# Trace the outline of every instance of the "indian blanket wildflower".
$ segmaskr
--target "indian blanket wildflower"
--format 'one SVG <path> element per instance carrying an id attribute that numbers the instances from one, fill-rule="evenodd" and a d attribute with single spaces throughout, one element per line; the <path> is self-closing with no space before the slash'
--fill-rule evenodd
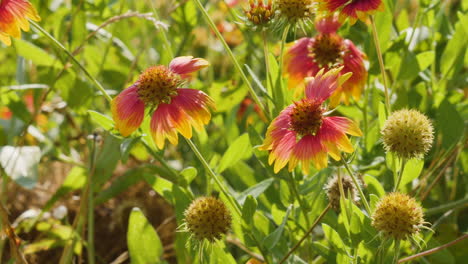
<path id="1" fill-rule="evenodd" d="M 225 204 L 220 200 L 213 197 L 200 197 L 193 201 L 184 213 L 185 217 L 185 224 L 188 232 L 190 232 L 195 239 L 202 241 L 205 239 L 211 242 L 221 238 L 224 235 L 230 230 L 232 220 L 231 215 Z"/>
<path id="2" fill-rule="evenodd" d="M 296 94 L 303 90 L 305 77 L 314 76 L 322 67 L 326 70 L 335 67 L 344 66 L 339 74 L 344 74 L 349 72 L 353 73 L 349 80 L 339 87 L 331 98 L 331 105 L 336 105 L 339 101 L 343 101 L 347 105 L 351 96 L 356 100 L 359 100 L 367 78 L 367 71 L 364 62 L 367 56 L 355 46 L 351 40 L 344 39 L 336 33 L 341 24 L 338 20 L 336 16 L 317 19 L 315 24 L 316 28 L 319 33 L 313 38 L 302 38 L 296 41 L 286 52 L 284 61 L 285 75 L 288 76 L 288 87 L 291 89 L 296 89 Z"/>
<path id="3" fill-rule="evenodd" d="M 398 156 L 405 159 L 420 158 L 426 154 L 431 148 L 434 136 L 433 135 L 433 128 L 431 123 L 425 115 L 416 110 L 403 109 L 398 111 L 393 112 L 385 122 L 381 132 L 384 146 L 387 151 L 395 153 Z"/>
<path id="4" fill-rule="evenodd" d="M 349 153 L 353 152 L 353 147 L 346 134 L 357 136 L 361 136 L 362 132 L 352 121 L 344 117 L 334 116 L 327 116 L 326 109 L 323 104 L 338 87 L 348 78 L 350 74 L 340 75 L 341 68 L 335 68 L 324 73 L 323 70 L 319 71 L 315 77 L 308 78 L 305 90 L 305 98 L 295 102 L 284 109 L 272 122 L 268 128 L 265 140 L 260 148 L 262 150 L 270 150 L 269 160 L 269 164 L 274 164 L 275 174 L 289 163 L 288 171 L 292 171 L 298 164 L 302 164 L 302 169 L 305 174 L 309 174 L 310 162 L 313 162 L 316 169 L 321 169 L 327 167 L 328 159 L 328 154 L 336 160 L 340 160 L 340 150 Z"/>
<path id="5" fill-rule="evenodd" d="M 340 14 L 340 21 L 343 21 L 347 18 L 349 18 L 350 23 L 353 24 L 359 19 L 363 21 L 367 21 L 367 15 L 373 14 L 377 11 L 384 11 L 384 5 L 382 0 L 319 0 L 322 4 L 322 8 L 330 12 L 334 12 L 338 10 Z"/>
<path id="6" fill-rule="evenodd" d="M 396 239 L 405 239 L 419 232 L 420 228 L 424 226 L 423 211 L 420 205 L 416 201 L 415 199 L 405 194 L 397 193 L 390 193 L 385 196 L 378 202 L 375 210 L 372 216 L 372 226 L 382 233 L 386 236 Z"/>
<path id="7" fill-rule="evenodd" d="M 7 45 L 11 45 L 11 41 L 10 36 L 19 39 L 21 36 L 21 30 L 28 31 L 30 27 L 28 19 L 35 21 L 40 21 L 40 18 L 35 8 L 28 1 L 24 0 L 0 0 L 0 40 Z"/>
<path id="8" fill-rule="evenodd" d="M 173 59 L 168 67 L 163 65 L 153 66 L 145 70 L 134 84 L 127 88 L 114 98 L 111 104 L 112 115 L 115 122 L 115 127 L 125 138 L 133 133 L 141 124 L 145 115 L 145 108 L 149 108 L 152 115 L 150 125 L 151 135 L 158 148 L 163 149 L 166 137 L 173 145 L 178 144 L 178 138 L 177 131 L 187 138 L 191 138 L 192 134 L 192 126 L 198 130 L 202 129 L 203 125 L 208 123 L 211 117 L 210 108 L 214 109 L 214 102 L 208 95 L 201 91 L 195 89 L 181 88 L 187 79 L 195 72 L 209 65 L 207 61 L 203 59 L 190 56 L 184 56 Z"/>

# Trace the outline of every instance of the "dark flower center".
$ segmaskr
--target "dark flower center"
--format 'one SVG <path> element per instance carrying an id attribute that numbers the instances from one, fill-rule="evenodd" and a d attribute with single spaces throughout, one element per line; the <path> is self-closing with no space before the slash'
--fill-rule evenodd
<path id="1" fill-rule="evenodd" d="M 161 103 L 171 103 L 171 98 L 177 95 L 177 89 L 182 82 L 181 77 L 177 74 L 173 72 L 165 66 L 160 65 L 151 67 L 144 71 L 139 77 L 137 82 L 138 86 L 138 94 L 140 99 L 146 104 L 153 105 L 157 105 Z"/>
<path id="2" fill-rule="evenodd" d="M 333 34 L 320 34 L 314 38 L 316 39 L 309 48 L 310 52 L 310 55 L 314 61 L 320 67 L 331 67 L 337 64 L 342 63 L 343 49 L 344 49 L 343 44 L 342 38 L 337 35 Z"/>
<path id="3" fill-rule="evenodd" d="M 323 118 L 324 108 L 321 107 L 321 103 L 312 100 L 306 99 L 302 100 L 294 103 L 295 105 L 291 113 L 290 112 L 292 130 L 296 132 L 301 136 L 310 135 L 316 135 L 322 124 Z"/>

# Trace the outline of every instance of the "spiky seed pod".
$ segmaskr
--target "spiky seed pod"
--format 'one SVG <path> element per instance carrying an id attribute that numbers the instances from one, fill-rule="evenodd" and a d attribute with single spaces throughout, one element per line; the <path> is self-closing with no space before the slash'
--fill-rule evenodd
<path id="1" fill-rule="evenodd" d="M 248 23 L 246 23 L 252 27 L 267 27 L 270 22 L 274 17 L 275 13 L 272 7 L 272 0 L 249 0 L 249 9 L 245 9 L 244 12 L 246 16 Z"/>
<path id="2" fill-rule="evenodd" d="M 275 0 L 277 10 L 279 10 L 280 14 L 284 17 L 290 22 L 294 23 L 298 21 L 311 19 L 313 4 L 313 0 Z"/>
<path id="3" fill-rule="evenodd" d="M 231 226 L 231 215 L 224 203 L 220 200 L 213 197 L 200 197 L 193 201 L 189 207 L 185 210 L 185 220 L 188 231 L 192 234 L 195 239 L 202 241 L 205 239 L 211 242 L 221 238 L 222 235 L 227 233 Z"/>
<path id="4" fill-rule="evenodd" d="M 416 158 L 420 158 L 430 150 L 433 140 L 433 128 L 431 123 L 425 115 L 416 110 L 410 110 L 404 109 L 392 113 L 385 123 L 381 132 L 385 149 L 390 152 L 396 153 L 399 157 L 407 159 Z"/>
<path id="5" fill-rule="evenodd" d="M 336 211 L 340 211 L 340 193 L 338 177 L 339 176 L 335 176 L 331 178 L 325 186 L 325 191 L 326 189 L 327 196 L 332 208 Z M 352 201 L 355 202 L 359 201 L 359 198 L 357 190 L 351 178 L 347 176 L 342 176 L 342 182 L 343 188 L 346 198 L 351 197 Z"/>
<path id="6" fill-rule="evenodd" d="M 420 205 L 416 201 L 415 199 L 405 194 L 395 192 L 386 195 L 379 201 L 373 214 L 372 215 L 372 226 L 383 233 L 385 236 L 397 239 L 405 239 L 410 236 L 417 234 L 424 223 L 423 215 L 423 211 Z"/>

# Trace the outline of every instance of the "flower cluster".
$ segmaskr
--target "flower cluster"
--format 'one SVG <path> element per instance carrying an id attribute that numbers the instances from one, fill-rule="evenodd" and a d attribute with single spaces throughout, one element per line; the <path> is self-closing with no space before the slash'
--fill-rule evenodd
<path id="1" fill-rule="evenodd" d="M 352 73 L 350 79 L 338 88 L 336 92 L 332 95 L 331 104 L 335 105 L 340 101 L 344 101 L 347 105 L 351 96 L 356 100 L 359 100 L 367 78 L 367 71 L 364 64 L 366 57 L 350 40 L 344 39 L 336 33 L 341 24 L 336 16 L 331 17 L 319 18 L 316 22 L 316 28 L 319 33 L 314 38 L 302 38 L 296 41 L 286 52 L 284 62 L 284 66 L 286 70 L 285 74 L 288 78 L 288 87 L 292 89 L 296 89 L 296 93 L 300 93 L 303 89 L 304 85 L 304 78 L 310 76 L 314 76 L 322 69 L 329 69 L 339 67 L 343 67 L 340 74 Z"/>

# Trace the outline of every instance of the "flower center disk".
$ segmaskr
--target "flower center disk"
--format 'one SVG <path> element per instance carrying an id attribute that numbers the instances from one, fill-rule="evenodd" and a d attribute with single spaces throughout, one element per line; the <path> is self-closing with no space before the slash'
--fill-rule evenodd
<path id="1" fill-rule="evenodd" d="M 290 112 L 292 129 L 293 130 L 302 136 L 309 135 L 315 135 L 321 126 L 322 125 L 324 109 L 321 107 L 321 103 L 305 99 L 295 103 L 295 105 L 291 113 Z"/>
<path id="2" fill-rule="evenodd" d="M 161 103 L 171 103 L 171 98 L 177 95 L 177 88 L 181 85 L 182 81 L 181 77 L 177 74 L 168 69 L 166 66 L 160 65 L 151 67 L 146 70 L 139 76 L 138 82 L 138 93 L 139 97 L 145 104 L 152 105 L 157 105 Z"/>
<path id="3" fill-rule="evenodd" d="M 316 37 L 314 42 L 312 44 L 309 49 L 311 54 L 310 55 L 317 64 L 321 67 L 326 67 L 326 66 L 330 67 L 335 65 L 341 63 L 343 52 L 343 47 L 342 40 L 339 36 L 332 34 L 321 34 Z"/>

